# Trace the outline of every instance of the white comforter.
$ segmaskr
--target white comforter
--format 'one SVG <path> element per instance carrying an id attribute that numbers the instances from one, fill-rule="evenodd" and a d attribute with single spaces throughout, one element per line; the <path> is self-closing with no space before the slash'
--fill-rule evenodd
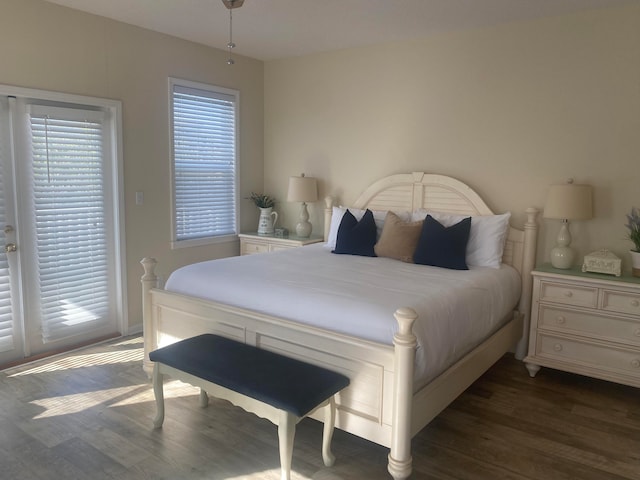
<path id="1" fill-rule="evenodd" d="M 167 290 L 244 308 L 380 343 L 391 345 L 397 325 L 393 315 L 398 307 L 414 308 L 419 316 L 414 328 L 418 341 L 416 357 L 416 388 L 428 382 L 500 327 L 504 318 L 516 306 L 520 293 L 520 276 L 514 268 L 504 265 L 499 269 L 475 267 L 466 272 L 404 263 L 386 258 L 373 258 L 333 254 L 318 244 L 305 247 L 265 254 L 228 258 L 188 265 L 173 272 L 166 283 Z"/>

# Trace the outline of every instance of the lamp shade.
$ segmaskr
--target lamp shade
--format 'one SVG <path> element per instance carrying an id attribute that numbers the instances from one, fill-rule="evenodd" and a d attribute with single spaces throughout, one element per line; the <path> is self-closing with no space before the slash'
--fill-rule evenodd
<path id="1" fill-rule="evenodd" d="M 318 200 L 317 185 L 317 180 L 313 177 L 305 177 L 303 173 L 300 177 L 296 176 L 290 177 L 289 182 L 287 200 L 291 202 L 314 202 Z"/>
<path id="2" fill-rule="evenodd" d="M 547 218 L 569 220 L 586 220 L 592 218 L 593 213 L 592 208 L 592 187 L 589 185 L 580 185 L 569 183 L 558 185 L 552 185 L 549 190 L 544 211 L 544 217 Z"/>

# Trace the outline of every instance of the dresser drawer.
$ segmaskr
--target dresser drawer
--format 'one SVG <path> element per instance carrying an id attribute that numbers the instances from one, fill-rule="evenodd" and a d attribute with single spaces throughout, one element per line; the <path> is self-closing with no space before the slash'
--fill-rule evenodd
<path id="1" fill-rule="evenodd" d="M 598 370 L 629 374 L 640 377 L 640 350 L 620 348 L 614 348 L 610 345 L 605 345 L 583 342 L 576 339 L 571 339 L 543 334 L 539 334 L 537 338 L 536 355 L 542 358 L 547 358 L 577 365 L 587 366 Z"/>
<path id="2" fill-rule="evenodd" d="M 640 345 L 640 321 L 629 320 L 591 313 L 566 309 L 541 304 L 538 316 L 538 328 L 540 329 L 579 335 L 606 340 Z"/>
<path id="3" fill-rule="evenodd" d="M 635 315 L 640 316 L 640 294 L 630 292 L 614 291 L 606 289 L 602 289 L 602 295 L 603 299 L 602 304 L 602 309 L 610 311 Z"/>
<path id="4" fill-rule="evenodd" d="M 270 245 L 269 250 L 270 252 L 276 251 L 294 248 L 296 248 L 295 246 L 285 245 Z"/>
<path id="5" fill-rule="evenodd" d="M 579 286 L 547 281 L 542 281 L 540 287 L 540 301 L 559 303 L 570 305 L 594 308 L 597 307 L 598 289 L 593 287 Z"/>
<path id="6" fill-rule="evenodd" d="M 298 237 L 294 235 L 286 237 L 276 237 L 273 235 L 260 235 L 256 233 L 239 233 L 240 243 L 240 254 L 244 255 L 268 252 L 273 252 L 281 250 L 295 248 L 322 242 L 324 238 L 319 236 L 304 237 Z"/>
<path id="7" fill-rule="evenodd" d="M 269 245 L 265 243 L 258 243 L 242 241 L 242 249 L 241 254 L 244 255 L 260 253 L 269 252 Z"/>

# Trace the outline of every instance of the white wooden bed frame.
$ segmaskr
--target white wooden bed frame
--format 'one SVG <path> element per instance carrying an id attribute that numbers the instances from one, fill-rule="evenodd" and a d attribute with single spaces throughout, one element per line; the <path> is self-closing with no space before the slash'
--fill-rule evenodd
<path id="1" fill-rule="evenodd" d="M 388 470 L 395 480 L 408 478 L 412 469 L 411 438 L 518 342 L 526 346 L 532 282 L 530 273 L 535 264 L 538 210 L 529 207 L 523 231 L 510 227 L 503 259 L 504 263 L 514 266 L 522 276 L 522 292 L 519 304 L 503 327 L 468 354 L 424 387 L 414 392 L 414 364 L 416 339 L 412 332 L 412 326 L 417 317 L 414 310 L 400 306 L 394 314 L 399 326 L 392 346 L 379 344 L 223 304 L 156 289 L 155 258 L 142 259 L 145 272 L 142 278 L 144 345 L 144 369 L 150 376 L 154 367 L 147 356 L 149 352 L 161 346 L 202 333 L 216 333 L 344 373 L 350 378 L 352 384 L 339 395 L 336 427 L 389 448 Z M 414 172 L 389 176 L 376 182 L 364 191 L 352 207 L 376 210 L 411 211 L 419 208 L 466 215 L 489 215 L 493 213 L 479 196 L 465 184 L 446 176 Z M 325 240 L 328 235 L 332 210 L 331 200 L 327 199 L 325 214 Z M 324 420 L 319 412 L 315 417 Z"/>

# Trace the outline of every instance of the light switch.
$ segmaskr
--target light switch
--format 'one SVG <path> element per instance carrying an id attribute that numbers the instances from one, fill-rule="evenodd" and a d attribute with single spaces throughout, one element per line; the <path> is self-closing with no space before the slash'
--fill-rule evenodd
<path id="1" fill-rule="evenodd" d="M 136 205 L 142 205 L 144 200 L 144 196 L 142 191 L 137 191 L 135 195 L 135 199 Z"/>

